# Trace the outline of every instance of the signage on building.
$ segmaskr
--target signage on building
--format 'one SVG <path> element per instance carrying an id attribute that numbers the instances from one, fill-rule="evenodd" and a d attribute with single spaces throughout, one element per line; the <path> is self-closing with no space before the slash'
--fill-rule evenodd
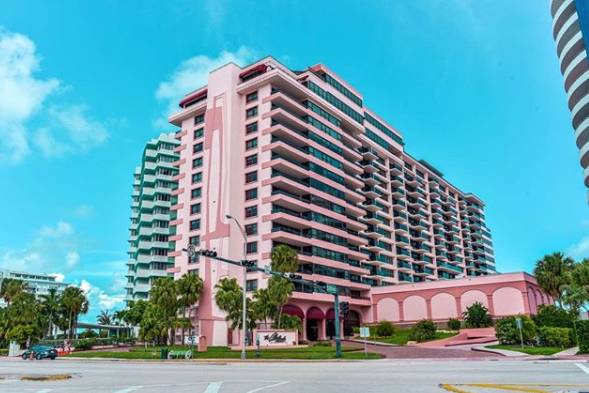
<path id="1" fill-rule="evenodd" d="M 370 328 L 368 327 L 360 327 L 360 337 L 362 338 L 366 338 L 370 337 Z"/>
<path id="2" fill-rule="evenodd" d="M 293 346 L 298 345 L 298 331 L 292 331 L 276 329 L 262 329 L 256 331 L 256 341 L 259 342 L 260 347 L 287 346 Z"/>

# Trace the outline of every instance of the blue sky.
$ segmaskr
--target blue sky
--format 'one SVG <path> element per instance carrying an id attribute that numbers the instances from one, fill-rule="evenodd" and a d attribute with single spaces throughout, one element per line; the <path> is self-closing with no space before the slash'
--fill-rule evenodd
<path id="1" fill-rule="evenodd" d="M 204 84 L 207 70 L 232 60 L 245 64 L 269 53 L 294 70 L 323 62 L 362 92 L 368 105 L 403 133 L 409 153 L 428 160 L 464 191 L 474 191 L 487 202 L 487 220 L 494 237 L 498 270 L 505 271 L 531 270 L 535 261 L 546 253 L 562 250 L 575 257 L 589 256 L 589 213 L 553 40 L 548 0 L 528 1 L 486 0 L 375 1 L 371 2 L 347 1 L 320 2 L 275 1 L 238 2 L 222 1 L 104 1 L 100 2 L 5 0 L 0 4 L 0 180 L 3 185 L 1 210 L 0 267 L 63 274 L 66 281 L 84 286 L 93 302 L 89 320 L 101 309 L 122 306 L 132 175 L 146 140 L 169 128 L 165 122 L 167 112 L 183 93 Z"/>

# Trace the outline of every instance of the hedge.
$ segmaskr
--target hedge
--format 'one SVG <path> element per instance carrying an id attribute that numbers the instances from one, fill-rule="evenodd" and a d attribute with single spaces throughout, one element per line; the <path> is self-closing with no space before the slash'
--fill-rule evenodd
<path id="1" fill-rule="evenodd" d="M 544 346 L 553 347 L 569 348 L 569 347 L 573 346 L 573 338 L 572 329 L 556 327 L 543 326 L 538 329 L 538 334 L 540 345 Z"/>
<path id="2" fill-rule="evenodd" d="M 579 346 L 579 353 L 589 353 L 589 320 L 582 320 L 576 322 L 577 341 Z"/>
<path id="3" fill-rule="evenodd" d="M 419 321 L 411 331 L 409 338 L 414 341 L 421 342 L 433 339 L 435 338 L 437 327 L 434 322 L 430 320 L 425 319 L 420 321 Z"/>
<path id="4" fill-rule="evenodd" d="M 502 344 L 510 345 L 512 344 L 520 344 L 520 334 L 516 324 L 516 318 L 521 318 L 523 324 L 522 333 L 524 344 L 532 344 L 535 342 L 536 332 L 536 326 L 533 320 L 527 316 L 523 315 L 518 315 L 516 316 L 510 316 L 499 319 L 495 325 L 497 339 Z"/>
<path id="5" fill-rule="evenodd" d="M 376 325 L 374 335 L 380 337 L 388 337 L 393 336 L 395 332 L 395 328 L 394 326 L 391 322 L 387 321 L 382 321 Z"/>
<path id="6" fill-rule="evenodd" d="M 459 330 L 461 326 L 461 324 L 460 320 L 454 318 L 450 318 L 452 319 L 449 319 L 447 325 L 450 330 Z"/>

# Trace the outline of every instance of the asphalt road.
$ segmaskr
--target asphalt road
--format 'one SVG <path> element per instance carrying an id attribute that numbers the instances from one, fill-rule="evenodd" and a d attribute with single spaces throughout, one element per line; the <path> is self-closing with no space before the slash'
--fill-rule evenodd
<path id="1" fill-rule="evenodd" d="M 439 384 L 448 384 L 458 389 L 453 391 L 470 393 L 503 392 L 589 392 L 589 363 L 568 361 L 452 360 L 421 361 L 417 360 L 384 360 L 359 362 L 267 363 L 229 363 L 207 364 L 203 363 L 96 361 L 58 360 L 28 361 L 0 358 L 0 393 L 22 392 L 45 393 L 101 392 L 118 393 L 188 392 L 199 393 L 293 393 L 297 392 L 314 393 L 370 393 L 375 392 L 426 393 L 447 391 Z M 71 373 L 72 379 L 61 381 L 49 381 L 35 382 L 20 380 L 24 375 L 49 375 Z M 496 384 L 489 386 L 471 386 L 471 384 Z"/>

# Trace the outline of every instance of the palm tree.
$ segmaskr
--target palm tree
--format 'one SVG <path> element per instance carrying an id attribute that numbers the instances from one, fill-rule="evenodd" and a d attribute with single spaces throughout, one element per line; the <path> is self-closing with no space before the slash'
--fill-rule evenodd
<path id="1" fill-rule="evenodd" d="M 562 307 L 562 297 L 565 286 L 570 284 L 570 273 L 574 266 L 574 260 L 569 257 L 565 257 L 563 253 L 558 252 L 546 256 L 537 262 L 534 272 L 539 285 L 546 293 L 554 298 L 559 306 Z"/>
<path id="2" fill-rule="evenodd" d="M 277 308 L 276 303 L 272 297 L 268 288 L 261 288 L 256 290 L 253 296 L 253 301 L 252 306 L 255 317 L 259 320 L 263 320 L 265 328 L 268 328 L 268 319 L 276 316 L 277 312 Z"/>
<path id="3" fill-rule="evenodd" d="M 177 323 L 177 313 L 179 307 L 177 289 L 174 281 L 170 278 L 157 278 L 155 281 L 150 291 L 150 300 L 163 316 L 165 325 L 168 327 L 168 331 L 171 335 L 171 344 L 173 345 L 175 341 L 175 334 L 171 334 Z"/>
<path id="4" fill-rule="evenodd" d="M 283 306 L 287 303 L 294 289 L 293 283 L 285 278 L 279 277 L 272 277 L 268 283 L 268 289 L 269 295 L 272 300 L 275 307 L 274 321 L 277 328 L 282 328 L 282 310 Z"/>
<path id="5" fill-rule="evenodd" d="M 218 282 L 215 287 L 216 288 L 215 301 L 221 310 L 227 313 L 226 319 L 231 322 L 232 329 L 242 328 L 242 297 L 243 291 L 236 278 L 231 278 L 225 277 Z M 255 320 L 251 314 L 251 303 L 250 299 L 247 299 L 246 307 L 247 327 L 251 328 L 255 327 Z"/>
<path id="6" fill-rule="evenodd" d="M 186 319 L 186 311 L 199 300 L 204 284 L 200 276 L 193 273 L 188 273 L 183 275 L 180 279 L 176 281 L 176 289 L 179 296 L 179 303 L 182 313 L 182 317 Z M 182 338 L 182 343 L 184 343 L 185 333 L 185 327 L 192 328 L 192 323 L 188 320 L 181 324 Z"/>
<path id="7" fill-rule="evenodd" d="M 43 315 L 47 318 L 48 326 L 47 336 L 52 336 L 53 334 L 56 319 L 58 318 L 60 309 L 60 296 L 58 293 L 56 288 L 50 288 L 47 294 L 40 295 L 41 303 L 41 308 Z"/>
<path id="8" fill-rule="evenodd" d="M 68 323 L 68 337 L 71 339 L 76 328 L 79 315 L 87 313 L 88 309 L 88 301 L 84 293 L 79 287 L 69 286 L 64 291 L 61 297 L 61 305 L 67 317 Z"/>
<path id="9" fill-rule="evenodd" d="M 112 316 L 113 315 L 109 314 L 108 310 L 101 310 L 101 311 L 97 317 L 97 320 L 98 324 L 105 325 L 111 325 L 112 323 Z"/>
<path id="10" fill-rule="evenodd" d="M 293 272 L 297 271 L 298 267 L 298 255 L 296 251 L 287 245 L 279 245 L 274 247 L 271 254 L 271 262 L 272 270 L 285 273 L 289 272 Z"/>
<path id="11" fill-rule="evenodd" d="M 28 288 L 27 283 L 21 280 L 8 278 L 0 281 L 0 296 L 5 302 L 9 307 L 13 298 L 19 294 L 26 291 Z"/>

